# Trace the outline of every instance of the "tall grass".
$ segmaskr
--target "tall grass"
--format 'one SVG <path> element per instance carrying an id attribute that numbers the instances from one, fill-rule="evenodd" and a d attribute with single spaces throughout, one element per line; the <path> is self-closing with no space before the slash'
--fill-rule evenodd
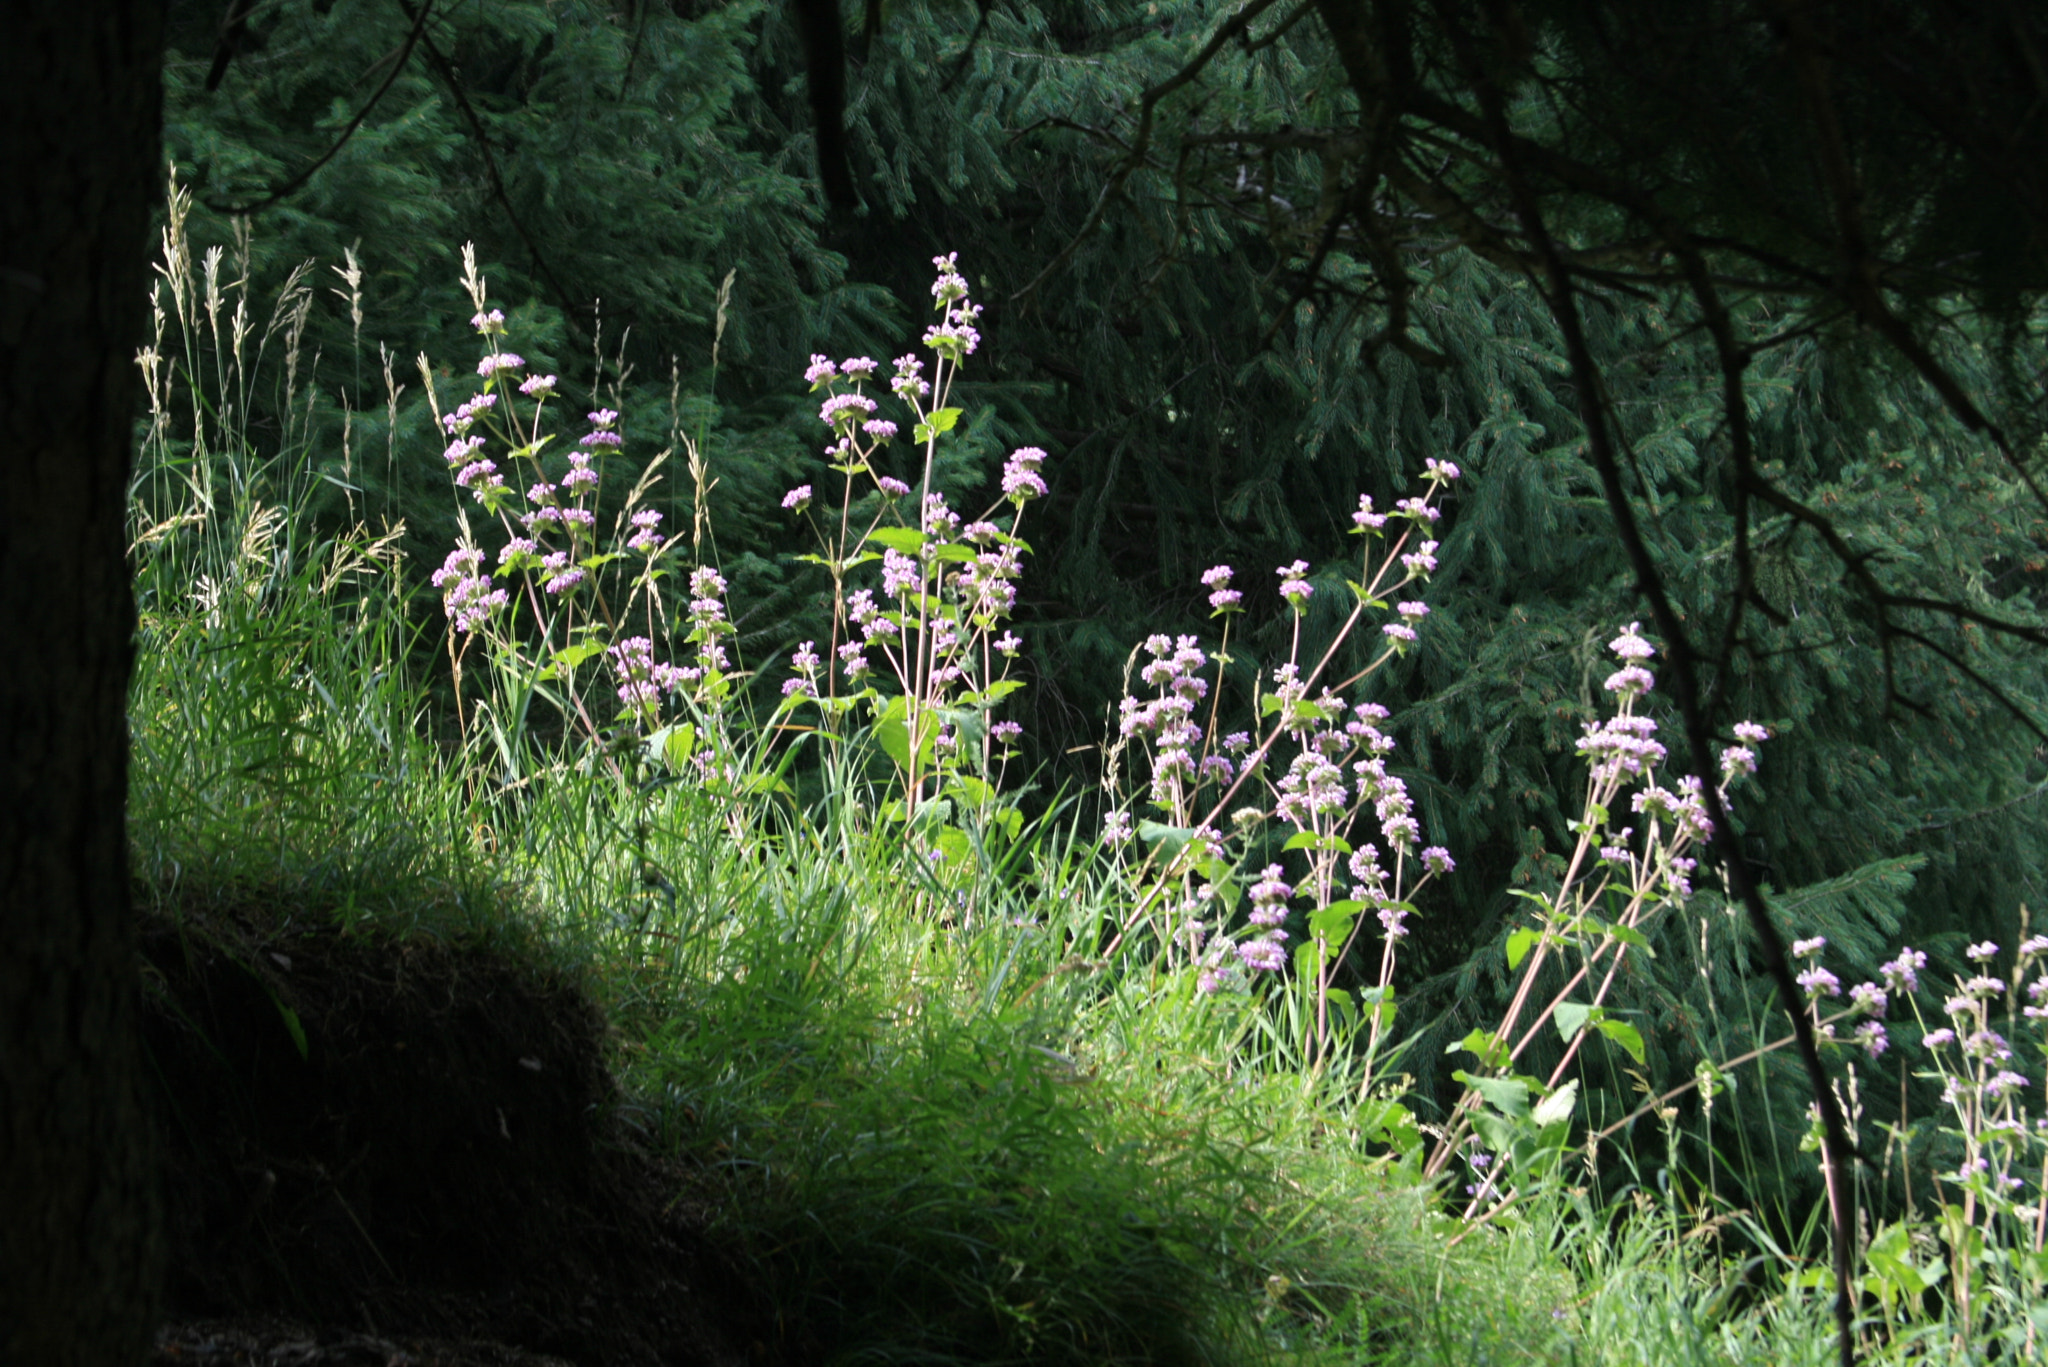
<path id="1" fill-rule="evenodd" d="M 1570 1094 L 1564 1074 L 1519 1079 L 1507 1051 L 1553 1019 L 1554 1005 L 1474 1046 L 1479 1083 L 1449 1117 L 1402 1096 L 1392 1012 L 1397 915 L 1377 984 L 1347 995 L 1333 969 L 1364 917 L 1330 897 L 1342 823 L 1308 829 L 1328 914 L 1272 989 L 1221 990 L 1218 951 L 1270 933 L 1183 941 L 1175 918 L 1200 885 L 1229 882 L 1202 861 L 1200 788 L 1165 786 L 1167 816 L 1128 846 L 1060 804 L 1034 823 L 1001 802 L 993 675 L 971 697 L 942 692 L 933 654 L 903 656 L 904 705 L 867 726 L 849 704 L 801 722 L 790 703 L 715 662 L 720 618 L 652 574 L 622 594 L 705 669 L 646 711 L 633 695 L 616 723 L 567 619 L 540 653 L 475 656 L 467 681 L 442 682 L 442 600 L 398 554 L 399 526 L 317 526 L 304 514 L 325 429 L 306 395 L 318 371 L 295 345 L 310 299 L 303 271 L 261 311 L 232 252 L 193 251 L 174 194 L 135 495 L 135 559 L 142 631 L 134 697 L 134 838 L 143 879 L 165 904 L 206 889 L 260 889 L 380 933 L 490 936 L 580 965 L 616 1024 L 623 1121 L 694 1165 L 693 1192 L 765 1285 L 790 1353 L 842 1362 L 1817 1362 L 1832 1356 L 1826 1282 L 1806 1212 L 1740 1210 L 1719 1199 L 1715 1170 L 1683 1171 L 1673 1097 L 1654 1105 L 1664 1164 L 1623 1178 L 1569 1116 L 1516 1112 Z M 1863 1350 L 1881 1361 L 2012 1360 L 2039 1355 L 2043 1261 L 2020 1200 L 1979 1187 L 1868 1237 Z M 1635 900 L 1611 927 L 1560 890 L 1521 946 L 1530 1000 L 1564 999 L 1535 966 L 1575 954 L 1610 978 L 1680 846 L 1633 881 Z M 1765 1188 L 1806 1157 L 1745 1154 L 1739 1189 Z M 1469 1163 L 1473 1123 L 1512 1175 L 1508 1186 Z M 1594 1006 L 1577 1027 L 1625 1043 L 1632 1027 Z M 1166 730 L 1126 732 L 1156 760 Z M 843 514 L 833 575 L 853 558 Z M 837 616 L 835 646 L 861 623 Z"/>

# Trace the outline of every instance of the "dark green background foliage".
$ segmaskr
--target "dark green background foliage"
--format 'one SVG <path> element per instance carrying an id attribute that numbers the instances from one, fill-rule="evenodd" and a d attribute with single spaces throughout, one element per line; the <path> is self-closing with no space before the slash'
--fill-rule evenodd
<path id="1" fill-rule="evenodd" d="M 1152 631 L 1214 633 L 1196 578 L 1213 563 L 1237 565 L 1254 625 L 1226 682 L 1225 707 L 1249 707 L 1252 660 L 1275 661 L 1287 637 L 1271 567 L 1304 556 L 1317 566 L 1311 642 L 1341 621 L 1359 542 L 1343 535 L 1360 492 L 1385 507 L 1434 455 L 1461 464 L 1422 646 L 1379 678 L 1430 833 L 1460 859 L 1404 961 L 1410 1023 L 1437 1021 L 1407 1060 L 1430 1083 L 1442 1049 L 1495 1005 L 1510 890 L 1554 881 L 1583 778 L 1571 745 L 1604 704 L 1605 641 L 1644 612 L 1592 467 L 1562 339 L 1527 259 L 1345 180 L 1328 138 L 1367 121 L 1326 29 L 1276 9 L 1158 105 L 1139 157 L 1140 92 L 1169 78 L 1235 7 L 1209 0 L 886 5 L 876 33 L 851 6 L 848 129 L 861 208 L 829 212 L 817 196 L 800 46 L 785 6 L 472 0 L 436 9 L 388 90 L 333 159 L 254 221 L 250 267 L 265 281 L 354 247 L 365 269 L 359 330 L 343 291 L 319 290 L 306 348 L 325 421 L 308 454 L 330 483 L 327 516 L 405 517 L 421 560 L 438 563 L 453 517 L 411 357 L 427 351 L 459 399 L 473 351 L 455 249 L 473 239 L 525 356 L 621 397 L 631 453 L 698 437 L 719 483 L 711 501 L 751 663 L 818 633 L 821 584 L 789 559 L 808 535 L 776 506 L 790 484 L 828 481 L 800 372 L 809 353 L 899 355 L 922 325 L 932 255 L 956 251 L 988 313 L 962 395 L 972 419 L 940 478 L 966 504 L 989 497 L 1000 452 L 1024 441 L 1047 447 L 1051 497 L 1029 515 L 1027 734 L 1043 791 L 1086 784 L 1132 645 Z M 2006 694 L 2003 703 L 1928 648 L 1882 653 L 1869 608 L 1815 532 L 1764 509 L 1752 529 L 1759 609 L 1714 677 L 1721 726 L 1746 715 L 1773 728 L 1760 781 L 1738 799 L 1746 845 L 1793 935 L 1822 934 L 1865 973 L 1901 939 L 1952 952 L 1963 936 L 2011 939 L 2019 905 L 2043 902 L 2042 756 L 2025 724 L 2048 718 L 2040 654 L 1929 613 L 1917 629 Z M 1730 288 L 1728 326 L 1753 351 L 1744 394 L 1760 471 L 1826 517 L 1889 586 L 2038 624 L 2044 519 L 1993 449 L 1866 328 L 1797 296 Z M 1768 42 L 1709 44 L 1691 5 L 1652 6 L 1624 52 L 1569 5 L 1528 8 L 1522 47 L 1461 53 L 1449 39 L 1414 39 L 1412 87 L 1475 120 L 1473 61 L 1501 72 L 1516 128 L 1670 192 L 1664 207 L 1736 237 L 1776 221 L 1764 245 L 1795 261 L 1824 226 Z M 263 200 L 330 147 L 404 54 L 412 19 L 398 0 L 286 0 L 262 6 L 220 90 L 205 93 L 219 6 L 175 3 L 168 139 L 178 171 L 198 189 L 202 241 L 232 242 L 229 209 Z M 1582 311 L 1650 545 L 1684 613 L 1711 639 L 1730 603 L 1736 485 L 1718 363 L 1701 310 L 1653 253 L 1618 254 L 1611 276 L 1582 280 Z M 1941 361 L 1972 389 L 2026 412 L 2043 352 L 2025 310 L 1978 315 L 1937 259 L 1962 243 L 2008 284 L 2034 262 L 2023 222 L 1971 210 L 1977 166 L 1942 163 L 1900 119 L 1874 116 L 1866 163 L 1883 223 L 1913 223 L 1892 288 L 1906 316 L 1937 319 Z M 1705 926 L 1673 924 L 1622 1003 L 1645 1014 L 1654 1081 L 1669 1082 L 1767 1017 L 1766 995 L 1742 976 L 1746 936 L 1704 891 Z M 1503 193 L 1471 150 L 1440 140 L 1438 180 L 1483 210 Z M 1554 224 L 1576 243 L 1627 236 L 1618 210 L 1565 204 Z M 387 447 L 380 344 L 408 389 Z M 1634 1104 L 1634 1082 L 1613 1076 L 1607 1109 Z M 1742 101 L 1679 104 L 1704 88 L 1743 92 Z M 720 281 L 734 277 L 713 367 Z M 338 435 L 346 406 L 356 455 L 345 469 Z M 1382 215 L 1384 236 L 1333 227 Z M 1804 1125 L 1788 1100 L 1774 1134 Z"/>

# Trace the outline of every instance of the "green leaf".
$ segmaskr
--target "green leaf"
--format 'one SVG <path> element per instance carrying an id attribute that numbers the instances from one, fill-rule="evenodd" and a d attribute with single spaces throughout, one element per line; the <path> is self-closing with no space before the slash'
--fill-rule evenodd
<path id="1" fill-rule="evenodd" d="M 1336 835 L 1324 835 L 1311 831 L 1298 831 L 1282 845 L 1283 852 L 1301 849 L 1311 849 L 1349 855 L 1353 847 Z"/>
<path id="2" fill-rule="evenodd" d="M 977 809 L 993 802 L 997 795 L 993 786 L 973 775 L 962 774 L 955 777 L 948 786 L 949 790 L 956 791 L 961 795 L 968 806 Z"/>
<path id="3" fill-rule="evenodd" d="M 1589 1019 L 1597 1019 L 1605 1014 L 1602 1008 L 1570 1001 L 1558 1003 L 1553 1014 L 1553 1021 L 1562 1039 L 1568 1044 L 1585 1028 Z"/>
<path id="4" fill-rule="evenodd" d="M 1358 1022 L 1358 1009 L 1350 993 L 1341 988 L 1327 988 L 1325 993 L 1327 1000 L 1336 1010 L 1344 1027 L 1348 1030 L 1355 1029 Z"/>
<path id="5" fill-rule="evenodd" d="M 909 728 L 901 716 L 887 717 L 875 723 L 873 731 L 876 742 L 900 770 L 908 771 L 911 765 L 911 748 Z"/>
<path id="6" fill-rule="evenodd" d="M 1333 952 L 1347 941 L 1357 918 L 1354 902 L 1351 910 L 1342 909 L 1339 905 L 1316 909 L 1307 917 L 1310 937 L 1327 941 Z"/>
<path id="7" fill-rule="evenodd" d="M 887 527 L 876 529 L 868 534 L 865 540 L 879 543 L 902 554 L 915 555 L 921 551 L 928 539 L 923 532 L 910 528 Z"/>
<path id="8" fill-rule="evenodd" d="M 913 439 L 920 444 L 928 442 L 941 434 L 953 430 L 964 410 L 958 408 L 941 408 L 930 413 L 925 420 L 915 426 Z"/>
<path id="9" fill-rule="evenodd" d="M 937 833 L 936 844 L 949 864 L 963 866 L 971 862 L 973 851 L 973 844 L 970 837 L 958 827 L 949 825 L 944 827 Z"/>
<path id="10" fill-rule="evenodd" d="M 686 722 L 671 728 L 666 728 L 649 738 L 649 746 L 663 758 L 672 772 L 682 773 L 694 754 L 696 746 L 696 729 L 693 723 Z"/>
<path id="11" fill-rule="evenodd" d="M 1540 938 L 1540 933 L 1534 929 L 1524 928 L 1512 932 L 1508 938 L 1506 948 L 1507 964 L 1511 972 L 1517 969 Z"/>
<path id="12" fill-rule="evenodd" d="M 1515 1118 L 1529 1118 L 1529 1107 L 1530 1085 L 1520 1079 L 1487 1077 L 1456 1070 L 1452 1077 L 1465 1085 L 1498 1113 Z"/>
<path id="13" fill-rule="evenodd" d="M 1158 846 L 1162 855 L 1169 861 L 1180 853 L 1194 834 L 1194 828 L 1170 826 L 1159 822 L 1146 820 L 1138 823 L 1137 832 L 1140 839 L 1148 845 Z"/>
<path id="14" fill-rule="evenodd" d="M 1568 1122 L 1574 1113 L 1577 1096 L 1578 1081 L 1574 1079 L 1567 1082 L 1539 1102 L 1532 1110 L 1531 1117 L 1539 1127 L 1546 1128 L 1560 1122 Z"/>
<path id="15" fill-rule="evenodd" d="M 1487 1067 L 1504 1067 L 1508 1060 L 1505 1043 L 1494 1033 L 1476 1028 L 1461 1040 L 1445 1049 L 1446 1055 L 1464 1051 L 1472 1052 Z"/>
<path id="16" fill-rule="evenodd" d="M 1604 926 L 1605 933 L 1614 939 L 1651 957 L 1655 957 L 1654 951 L 1650 943 L 1640 932 L 1629 926 L 1618 924 Z"/>
<path id="17" fill-rule="evenodd" d="M 597 641 L 586 641 L 576 644 L 562 647 L 551 655 L 549 664 L 540 671 L 537 678 L 546 680 L 564 676 L 571 673 L 584 662 L 604 652 L 605 646 Z"/>
<path id="18" fill-rule="evenodd" d="M 1406 1161 L 1413 1161 L 1420 1156 L 1423 1138 L 1411 1112 L 1398 1101 L 1381 1100 L 1360 1108 L 1359 1117 L 1361 1128 L 1370 1139 L 1387 1144 Z"/>
<path id="19" fill-rule="evenodd" d="M 1481 1109 L 1474 1112 L 1471 1118 L 1473 1126 L 1486 1147 L 1498 1154 L 1512 1154 L 1526 1125 L 1526 1117 L 1508 1117 L 1487 1109 Z"/>
<path id="20" fill-rule="evenodd" d="M 1640 1032 L 1633 1026 L 1624 1021 L 1612 1019 L 1603 1019 L 1594 1023 L 1593 1028 L 1623 1048 L 1639 1066 L 1645 1061 L 1645 1048 Z"/>

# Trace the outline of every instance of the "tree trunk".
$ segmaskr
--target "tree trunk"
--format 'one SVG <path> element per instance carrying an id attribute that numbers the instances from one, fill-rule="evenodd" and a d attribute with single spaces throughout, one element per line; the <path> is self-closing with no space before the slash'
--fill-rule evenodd
<path id="1" fill-rule="evenodd" d="M 161 179 L 162 0 L 101 4 L 26 0 L 0 35 L 0 128 L 7 182 L 0 192 L 0 717 L 0 1361 L 12 1366 L 138 1364 L 151 1346 L 159 1276 L 153 1157 L 142 1104 L 125 824 L 127 698 L 134 613 L 124 540 L 126 489 L 139 385 L 133 357 L 144 325 L 148 221 Z"/>

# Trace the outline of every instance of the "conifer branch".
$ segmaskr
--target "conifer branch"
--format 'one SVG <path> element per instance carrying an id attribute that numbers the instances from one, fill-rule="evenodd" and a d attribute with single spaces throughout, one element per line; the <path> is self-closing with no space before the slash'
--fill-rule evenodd
<path id="1" fill-rule="evenodd" d="M 259 201 L 239 206 L 209 202 L 208 207 L 220 213 L 232 216 L 252 216 L 272 207 L 302 187 L 345 147 L 403 72 L 413 49 L 423 38 L 433 0 L 422 0 L 406 39 L 391 61 L 391 70 L 370 98 L 358 111 L 327 150 L 297 174 Z"/>
<path id="2" fill-rule="evenodd" d="M 425 13 L 433 0 L 420 0 L 416 26 L 421 28 L 421 40 L 431 63 L 440 75 L 475 136 L 493 191 L 509 222 L 527 249 L 536 269 L 551 288 L 567 322 L 580 335 L 589 336 L 577 315 L 577 307 L 512 202 L 490 143 L 488 132 L 446 56 L 423 27 Z M 413 0 L 396 0 L 409 16 L 415 13 Z"/>
<path id="3" fill-rule="evenodd" d="M 1147 162 L 1158 103 L 1198 78 L 1229 41 L 1248 31 L 1253 21 L 1279 0 L 1251 0 L 1220 27 L 1202 48 L 1170 78 L 1146 89 L 1140 96 L 1140 118 L 1128 152 L 1107 177 L 1090 210 L 1064 247 L 1024 286 L 1010 297 L 1012 305 L 1029 299 L 1043 283 L 1068 262 L 1101 221 L 1109 205 L 1132 174 Z"/>
<path id="4" fill-rule="evenodd" d="M 1557 247 L 1511 142 L 1503 97 L 1486 64 L 1474 54 L 1446 0 L 1436 0 L 1470 86 L 1479 98 L 1487 130 L 1495 139 L 1503 177 L 1526 238 L 1544 260 L 1551 310 L 1565 341 L 1584 418 L 1589 452 L 1639 584 L 1661 632 L 1702 795 L 1724 873 L 1744 907 L 1793 1030 L 1822 1123 L 1829 1189 L 1839 1353 L 1843 1367 L 1855 1367 L 1853 1289 L 1856 1186 L 1849 1166 L 1857 1151 L 1820 1059 L 1816 1037 L 1783 944 L 1735 839 L 1729 814 L 1711 777 L 1715 767 L 1692 641 L 1670 598 L 1625 489 L 1609 433 L 1608 408 L 1580 318 L 1577 287 L 1562 252 Z M 1742 386 L 1738 370 L 1733 378 L 1739 399 Z"/>

